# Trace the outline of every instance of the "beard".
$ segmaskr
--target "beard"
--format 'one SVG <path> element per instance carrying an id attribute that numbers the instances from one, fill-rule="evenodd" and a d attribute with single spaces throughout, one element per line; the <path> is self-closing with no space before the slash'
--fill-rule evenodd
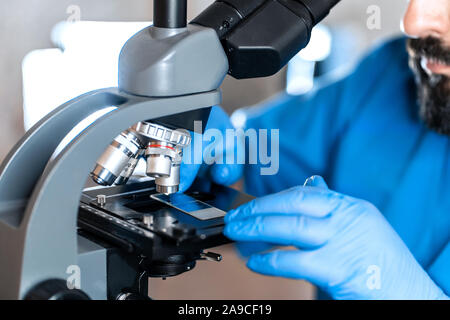
<path id="1" fill-rule="evenodd" d="M 418 88 L 418 94 L 420 109 L 420 116 L 429 128 L 436 131 L 441 134 L 450 135 L 450 78 L 443 75 L 433 74 L 427 70 L 423 65 L 424 58 L 431 60 L 438 61 L 443 64 L 450 65 L 450 48 L 446 48 L 439 39 L 429 37 L 422 39 L 409 39 L 407 45 L 410 58 L 409 64 L 415 75 Z"/>

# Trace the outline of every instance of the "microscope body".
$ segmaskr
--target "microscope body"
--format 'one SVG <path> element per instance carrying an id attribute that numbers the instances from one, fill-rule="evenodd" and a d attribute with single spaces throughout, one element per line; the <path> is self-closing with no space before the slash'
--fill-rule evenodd
<path id="1" fill-rule="evenodd" d="M 154 90 L 151 97 L 131 93 L 130 87 L 104 89 L 85 94 L 61 106 L 49 114 L 28 131 L 6 158 L 0 169 L 0 271 L 0 299 L 48 298 L 60 295 L 64 296 L 61 281 L 69 278 L 72 268 L 79 268 L 82 282 L 82 289 L 89 297 L 98 299 L 117 298 L 107 295 L 108 268 L 122 264 L 125 279 L 125 267 L 132 265 L 131 261 L 140 255 L 123 253 L 123 249 L 112 249 L 101 245 L 90 237 L 77 233 L 80 202 L 89 172 L 114 139 L 143 121 L 171 128 L 193 129 L 193 121 L 200 120 L 206 122 L 211 107 L 221 103 L 221 94 L 218 87 L 226 74 L 227 61 L 219 41 L 211 29 L 204 33 L 215 37 L 215 41 L 207 40 L 216 51 L 203 52 L 222 73 L 215 71 L 215 80 L 204 72 L 208 85 L 204 90 L 199 80 L 198 91 L 193 91 L 192 84 L 196 77 L 195 72 L 184 76 L 188 89 L 184 90 L 181 83 L 170 92 L 171 84 L 166 82 L 167 87 L 160 87 L 162 91 Z M 142 73 L 154 74 L 157 64 L 162 65 L 161 70 L 166 70 L 170 64 L 167 57 L 193 65 L 198 70 L 203 70 L 203 65 L 188 60 L 183 49 L 178 47 L 179 41 L 172 37 L 153 39 L 150 31 L 155 27 L 149 27 L 145 32 L 152 51 L 158 52 L 158 58 L 143 67 Z M 98 120 L 80 134 L 55 157 L 54 152 L 67 133 L 90 114 L 112 106 L 117 108 Z M 139 53 L 148 54 L 133 45 L 134 37 L 121 54 L 121 60 L 139 62 Z M 207 28 L 195 27 L 196 31 L 191 40 L 196 43 L 189 45 L 191 32 L 186 28 L 183 37 L 184 47 L 197 47 L 199 29 Z M 132 271 L 129 276 L 134 275 L 133 281 L 129 280 L 129 287 L 143 273 L 142 269 Z M 118 252 L 112 265 L 106 264 L 111 251 Z M 132 77 L 121 65 L 120 79 Z M 176 74 L 183 77 L 183 71 L 177 68 Z M 76 291 L 69 289 L 68 297 Z M 146 290 L 141 286 L 139 293 Z M 157 122 L 150 122 L 154 119 L 161 119 Z M 99 235 L 105 230 L 97 230 Z M 127 58 L 128 53 L 135 57 Z M 223 244 L 223 239 L 216 244 Z M 136 268 L 140 267 L 136 261 Z"/>

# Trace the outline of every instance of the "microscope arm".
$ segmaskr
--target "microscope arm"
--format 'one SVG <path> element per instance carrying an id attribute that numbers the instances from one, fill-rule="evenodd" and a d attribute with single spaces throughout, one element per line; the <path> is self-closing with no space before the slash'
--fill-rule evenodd
<path id="1" fill-rule="evenodd" d="M 65 279 L 67 275 L 66 271 L 69 266 L 78 264 L 77 241 L 77 220 L 79 203 L 89 170 L 110 142 L 111 138 L 143 119 L 152 119 L 209 107 L 220 102 L 220 93 L 216 91 L 186 96 L 161 98 L 145 98 L 126 94 L 115 88 L 98 90 L 84 95 L 59 107 L 35 125 L 15 147 L 0 167 L 0 240 L 1 271 L 0 276 L 0 299 L 14 299 L 23 298 L 31 288 L 48 279 Z M 118 106 L 116 110 L 105 115 L 80 134 L 53 159 L 51 157 L 54 150 L 71 129 L 88 115 L 111 105 Z"/>
<path id="2" fill-rule="evenodd" d="M 249 0 L 245 1 L 239 0 L 218 0 L 209 7 L 190 23 L 214 29 L 217 33 L 227 55 L 229 64 L 229 74 L 238 79 L 252 78 L 269 76 L 277 73 L 294 56 L 307 45 L 310 39 L 312 28 L 326 17 L 330 10 L 341 0 Z"/>

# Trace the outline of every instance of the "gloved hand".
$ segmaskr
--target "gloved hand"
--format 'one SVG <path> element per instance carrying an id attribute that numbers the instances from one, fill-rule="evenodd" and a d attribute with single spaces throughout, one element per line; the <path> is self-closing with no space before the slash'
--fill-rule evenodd
<path id="1" fill-rule="evenodd" d="M 401 239 L 379 211 L 370 203 L 331 191 L 321 177 L 314 177 L 307 180 L 304 187 L 296 187 L 280 193 L 257 199 L 230 212 L 225 216 L 226 226 L 224 234 L 235 241 L 265 242 L 282 246 L 295 246 L 296 250 L 277 250 L 272 252 L 252 255 L 246 265 L 253 271 L 268 275 L 307 280 L 325 290 L 335 299 L 448 299 L 441 289 L 435 284 L 415 259 Z"/>
<path id="2" fill-rule="evenodd" d="M 236 163 L 230 164 L 226 163 L 226 154 L 231 151 L 235 156 L 239 149 L 244 147 L 242 143 L 237 139 L 233 143 L 225 139 L 227 129 L 234 129 L 231 123 L 229 116 L 219 107 L 212 107 L 208 123 L 205 130 L 204 139 L 201 134 L 191 132 L 192 140 L 188 150 L 185 149 L 183 159 L 180 170 L 180 192 L 184 192 L 191 186 L 197 175 L 199 175 L 210 179 L 217 184 L 228 185 L 235 183 L 242 177 L 243 171 L 243 166 Z M 222 135 L 223 141 L 215 141 L 212 137 L 220 134 Z M 195 141 L 201 141 L 207 138 L 210 138 L 214 141 L 205 141 L 199 144 L 197 150 Z M 201 152 L 201 159 L 197 154 Z M 207 136 L 209 131 L 211 137 Z"/>

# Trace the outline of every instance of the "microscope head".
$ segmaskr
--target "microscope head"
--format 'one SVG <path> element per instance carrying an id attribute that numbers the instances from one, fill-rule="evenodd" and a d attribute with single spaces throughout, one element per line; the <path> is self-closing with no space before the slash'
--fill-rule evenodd
<path id="1" fill-rule="evenodd" d="M 165 97 L 178 96 L 212 91 L 218 89 L 226 76 L 228 69 L 228 60 L 221 43 L 214 29 L 197 25 L 187 24 L 187 0 L 168 0 L 166 1 L 154 1 L 154 24 L 142 30 L 127 41 L 120 54 L 119 61 L 119 89 L 127 93 L 145 97 Z"/>

